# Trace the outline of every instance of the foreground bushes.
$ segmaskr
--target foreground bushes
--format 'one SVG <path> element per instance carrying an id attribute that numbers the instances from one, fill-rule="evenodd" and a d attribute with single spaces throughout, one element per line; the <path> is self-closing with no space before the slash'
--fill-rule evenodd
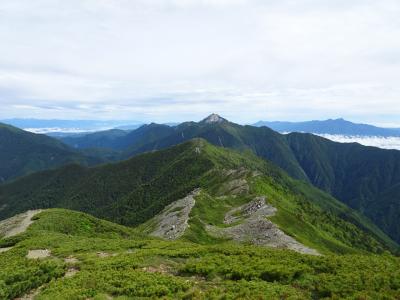
<path id="1" fill-rule="evenodd" d="M 76 213 L 67 213 L 62 217 L 63 210 L 55 210 L 39 215 L 39 220 L 23 235 L 12 241 L 13 249 L 0 254 L 0 299 L 13 299 L 41 286 L 40 294 L 34 299 L 106 299 L 110 297 L 124 299 L 310 299 L 400 299 L 400 258 L 386 254 L 380 255 L 328 255 L 320 256 L 302 255 L 292 251 L 224 243 L 216 245 L 201 245 L 190 242 L 161 241 L 142 237 L 132 230 L 128 230 L 107 222 L 97 222 L 93 218 Z M 41 260 L 30 260 L 25 257 L 29 249 L 51 249 L 52 257 Z M 71 266 L 71 262 L 65 262 L 65 258 L 71 256 L 75 259 L 73 266 L 77 272 L 74 276 L 66 278 L 65 273 Z"/>

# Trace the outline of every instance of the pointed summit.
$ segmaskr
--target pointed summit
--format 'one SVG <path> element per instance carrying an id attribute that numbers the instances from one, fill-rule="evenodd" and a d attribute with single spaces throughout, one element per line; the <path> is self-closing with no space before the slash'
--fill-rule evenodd
<path id="1" fill-rule="evenodd" d="M 210 115 L 207 118 L 203 119 L 200 123 L 210 124 L 219 123 L 227 122 L 228 121 L 217 114 L 214 113 Z"/>

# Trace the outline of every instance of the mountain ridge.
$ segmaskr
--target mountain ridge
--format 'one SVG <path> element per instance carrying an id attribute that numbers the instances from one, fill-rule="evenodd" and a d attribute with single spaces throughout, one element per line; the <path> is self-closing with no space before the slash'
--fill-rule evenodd
<path id="1" fill-rule="evenodd" d="M 112 159 L 125 159 L 146 152 L 150 152 L 167 148 L 197 137 L 203 138 L 215 145 L 233 149 L 244 152 L 251 152 L 279 166 L 294 178 L 310 183 L 330 193 L 338 199 L 370 218 L 395 240 L 400 242 L 400 225 L 396 217 L 400 212 L 399 190 L 395 187 L 400 181 L 400 151 L 385 150 L 353 144 L 341 144 L 308 134 L 294 133 L 286 135 L 282 135 L 266 127 L 243 126 L 227 121 L 214 123 L 186 122 L 174 127 L 155 124 L 147 125 L 129 133 L 132 137 L 133 144 L 115 154 L 110 154 Z M 88 154 L 93 150 L 88 149 Z"/>
<path id="2" fill-rule="evenodd" d="M 322 251 L 353 252 L 394 250 L 399 247 L 371 223 L 333 198 L 307 184 L 294 181 L 278 168 L 267 162 L 251 154 L 241 154 L 234 151 L 214 146 L 201 139 L 195 139 L 188 142 L 160 151 L 143 154 L 126 161 L 89 168 L 76 165 L 72 165 L 51 171 L 45 171 L 25 177 L 7 185 L 0 186 L 0 218 L 5 218 L 30 209 L 61 207 L 90 213 L 95 216 L 127 225 L 139 225 L 153 217 L 174 201 L 183 198 L 196 188 L 202 188 L 202 200 L 196 202 L 195 213 L 190 224 L 190 230 L 184 237 L 191 241 L 204 242 L 213 241 L 202 223 L 219 225 L 223 222 L 223 215 L 228 209 L 253 200 L 256 195 L 264 195 L 279 211 L 272 219 L 288 233 L 308 246 Z M 295 221 L 295 214 L 302 212 L 303 219 Z M 209 204 L 214 203 L 214 212 L 210 211 Z M 290 225 L 287 220 L 292 220 L 297 226 Z"/>

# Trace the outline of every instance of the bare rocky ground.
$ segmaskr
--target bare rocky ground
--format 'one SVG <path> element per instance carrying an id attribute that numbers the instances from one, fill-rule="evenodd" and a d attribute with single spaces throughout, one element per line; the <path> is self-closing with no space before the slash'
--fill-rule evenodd
<path id="1" fill-rule="evenodd" d="M 29 259 L 43 259 L 51 256 L 51 251 L 47 249 L 36 249 L 34 250 L 29 250 L 27 256 L 25 256 Z"/>
<path id="2" fill-rule="evenodd" d="M 42 287 L 41 287 L 37 289 L 35 289 L 33 290 L 21 297 L 13 299 L 15 300 L 33 300 L 40 292 Z"/>
<path id="3" fill-rule="evenodd" d="M 0 238 L 6 238 L 11 237 L 24 232 L 33 222 L 32 218 L 43 210 L 31 210 L 2 221 L 0 221 Z M 4 248 L 0 248 L 0 253 L 5 252 L 13 248 L 14 247 L 8 247 Z"/>
<path id="4" fill-rule="evenodd" d="M 37 214 L 43 210 L 30 210 L 24 213 L 23 213 L 2 221 L 0 221 L 0 237 L 4 237 L 5 238 L 17 235 L 18 234 L 22 233 L 33 223 L 32 218 Z"/>
<path id="5" fill-rule="evenodd" d="M 220 186 L 219 193 L 220 195 L 224 195 L 229 194 L 233 196 L 244 195 L 248 194 L 250 192 L 250 188 L 248 182 L 246 178 L 251 177 L 256 177 L 262 175 L 262 173 L 258 171 L 251 171 L 243 167 L 235 169 L 224 170 L 222 176 L 227 179 L 225 183 Z"/>
<path id="6" fill-rule="evenodd" d="M 0 253 L 5 252 L 13 248 L 11 247 L 6 247 L 4 248 L 0 248 Z"/>
<path id="7" fill-rule="evenodd" d="M 283 248 L 290 249 L 305 254 L 320 255 L 316 250 L 306 247 L 279 229 L 276 225 L 266 218 L 274 215 L 277 209 L 265 203 L 265 197 L 256 197 L 253 201 L 237 208 L 232 209 L 225 215 L 224 222 L 226 224 L 234 224 L 239 222 L 240 224 L 225 228 L 221 228 L 216 226 L 206 225 L 206 229 L 210 235 L 221 238 L 229 238 L 238 242 L 249 242 L 256 245 L 266 246 L 278 248 Z"/>
<path id="8" fill-rule="evenodd" d="M 238 179 L 234 179 L 222 185 L 222 190 L 229 193 L 229 194 L 236 195 L 247 194 L 249 191 L 249 186 L 246 180 L 247 179 L 240 178 Z"/>
<path id="9" fill-rule="evenodd" d="M 162 264 L 158 265 L 160 266 L 152 266 L 144 267 L 143 266 L 142 271 L 150 273 L 156 273 L 167 274 L 171 274 L 172 272 L 171 266 L 170 268 L 169 266 Z"/>
<path id="10" fill-rule="evenodd" d="M 188 222 L 190 213 L 195 204 L 195 197 L 200 193 L 200 189 L 196 189 L 184 198 L 176 201 L 171 204 L 164 209 L 161 213 L 157 215 L 154 219 L 156 226 L 155 230 L 150 234 L 153 236 L 158 237 L 169 240 L 173 240 L 177 239 L 183 235 L 185 231 L 188 226 Z"/>
<path id="11" fill-rule="evenodd" d="M 77 265 L 80 261 L 75 257 L 73 256 L 69 256 L 63 260 L 66 263 L 68 267 L 66 273 L 64 274 L 64 278 L 67 278 L 72 277 L 78 273 L 80 269 L 79 268 Z"/>

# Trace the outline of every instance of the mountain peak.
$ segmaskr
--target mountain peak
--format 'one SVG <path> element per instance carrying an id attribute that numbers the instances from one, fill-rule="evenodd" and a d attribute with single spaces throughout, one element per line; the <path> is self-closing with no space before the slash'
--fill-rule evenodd
<path id="1" fill-rule="evenodd" d="M 201 123 L 209 124 L 218 123 L 222 123 L 228 121 L 217 114 L 213 113 L 206 118 L 201 121 Z"/>

